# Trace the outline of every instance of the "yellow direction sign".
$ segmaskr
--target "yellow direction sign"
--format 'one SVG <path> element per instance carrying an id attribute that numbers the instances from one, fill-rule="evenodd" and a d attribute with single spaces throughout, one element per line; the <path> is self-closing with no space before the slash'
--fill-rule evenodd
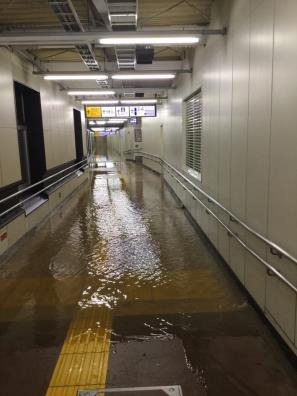
<path id="1" fill-rule="evenodd" d="M 101 118 L 102 116 L 102 108 L 97 106 L 98 107 L 90 106 L 86 106 L 85 109 L 86 118 Z"/>

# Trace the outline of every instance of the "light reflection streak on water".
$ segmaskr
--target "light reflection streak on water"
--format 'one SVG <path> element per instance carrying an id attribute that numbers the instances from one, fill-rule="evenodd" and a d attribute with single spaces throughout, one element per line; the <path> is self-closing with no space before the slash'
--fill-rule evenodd
<path id="1" fill-rule="evenodd" d="M 79 305 L 84 308 L 90 306 L 101 305 L 113 308 L 118 304 L 119 300 L 125 301 L 127 297 L 127 287 L 140 288 L 144 285 L 150 283 L 156 285 L 164 281 L 162 274 L 160 260 L 160 250 L 157 242 L 152 239 L 147 221 L 143 216 L 141 210 L 132 203 L 126 193 L 122 188 L 121 180 L 116 176 L 112 177 L 96 176 L 93 189 L 93 202 L 91 206 L 90 222 L 95 224 L 96 241 L 87 257 L 87 274 L 89 283 L 84 289 Z"/>

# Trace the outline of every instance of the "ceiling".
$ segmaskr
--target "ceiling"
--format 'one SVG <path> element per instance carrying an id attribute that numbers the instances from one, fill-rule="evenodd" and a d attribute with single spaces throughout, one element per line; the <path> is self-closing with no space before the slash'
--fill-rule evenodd
<path id="1" fill-rule="evenodd" d="M 210 21 L 210 11 L 213 0 L 138 0 L 138 27 L 161 26 L 186 25 L 207 25 Z M 1 0 L 0 9 L 0 31 L 28 31 L 46 29 L 62 30 L 61 26 L 57 17 L 52 11 L 50 4 L 47 0 Z M 92 0 L 72 0 L 73 5 L 78 15 L 81 22 L 86 30 L 92 30 L 95 28 L 105 30 L 105 24 L 94 6 Z M 122 2 L 117 0 L 117 4 Z"/>
<path id="2" fill-rule="evenodd" d="M 7 34 L 18 33 L 25 36 L 33 32 L 43 34 L 57 32 L 98 32 L 137 30 L 151 31 L 168 29 L 179 30 L 189 29 L 192 31 L 207 26 L 210 22 L 210 13 L 213 0 L 65 0 L 0 0 L 0 37 Z M 38 46 L 30 45 L 20 48 L 50 70 L 60 70 L 64 63 L 68 70 L 86 70 L 86 66 L 91 70 L 104 70 L 107 64 L 115 63 L 113 69 L 125 69 L 125 65 L 121 63 L 120 52 L 117 48 L 103 47 L 93 43 L 82 48 L 77 45 Z M 147 66 L 147 70 L 161 64 L 165 65 L 163 69 L 170 68 L 170 62 L 184 61 L 186 54 L 186 47 L 154 47 L 153 63 Z M 127 12 L 130 11 L 130 22 L 120 21 L 118 24 L 109 16 L 116 13 Z M 86 49 L 96 65 L 93 69 L 84 60 L 82 54 Z M 131 50 L 131 60 L 136 59 L 136 50 L 135 45 Z M 131 18 L 132 12 L 138 15 L 133 25 Z M 141 86 L 141 82 L 131 83 L 121 85 Z M 161 83 L 160 87 L 169 87 L 171 82 Z M 71 22 L 74 14 L 76 22 Z M 134 63 L 134 69 L 138 69 L 138 65 Z M 106 7 L 108 19 L 104 11 Z M 20 50 L 19 46 L 15 46 L 16 50 Z M 60 13 L 56 13 L 58 7 Z M 86 86 L 90 87 L 90 82 Z"/>

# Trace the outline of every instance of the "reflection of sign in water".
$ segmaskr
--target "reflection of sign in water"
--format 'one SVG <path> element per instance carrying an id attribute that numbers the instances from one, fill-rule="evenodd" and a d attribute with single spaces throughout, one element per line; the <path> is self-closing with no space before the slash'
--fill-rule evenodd
<path id="1" fill-rule="evenodd" d="M 134 131 L 135 138 L 135 142 L 138 143 L 142 142 L 142 132 L 141 128 L 135 128 Z"/>
<path id="2" fill-rule="evenodd" d="M 102 117 L 115 117 L 115 107 L 102 107 Z"/>
<path id="3" fill-rule="evenodd" d="M 116 109 L 116 117 L 129 117 L 129 106 L 117 106 Z"/>
<path id="4" fill-rule="evenodd" d="M 156 115 L 156 110 L 155 106 L 130 106 L 130 116 L 133 117 L 155 117 Z"/>
<path id="5" fill-rule="evenodd" d="M 101 118 L 102 116 L 102 114 L 101 107 L 86 106 L 85 109 L 86 118 Z"/>

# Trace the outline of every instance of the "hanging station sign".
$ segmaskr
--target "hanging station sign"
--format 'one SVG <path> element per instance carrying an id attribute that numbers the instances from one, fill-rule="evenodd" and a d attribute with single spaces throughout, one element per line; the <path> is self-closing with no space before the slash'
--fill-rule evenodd
<path id="1" fill-rule="evenodd" d="M 156 117 L 156 105 L 144 105 L 142 106 L 85 106 L 85 112 L 86 118 L 90 119 L 116 117 L 120 118 L 127 117 L 125 118 L 136 117 Z"/>
<path id="2" fill-rule="evenodd" d="M 130 107 L 128 106 L 117 106 L 116 109 L 116 117 L 129 117 L 130 115 Z"/>
<path id="3" fill-rule="evenodd" d="M 130 117 L 155 117 L 156 115 L 156 106 L 152 105 L 148 106 L 143 105 L 145 106 L 130 106 Z"/>
<path id="4" fill-rule="evenodd" d="M 85 108 L 85 112 L 86 118 L 101 118 L 102 116 L 102 111 L 101 107 L 87 106 Z"/>
<path id="5" fill-rule="evenodd" d="M 103 118 L 114 117 L 116 116 L 115 107 L 101 107 L 102 112 L 101 110 L 102 116 Z"/>

